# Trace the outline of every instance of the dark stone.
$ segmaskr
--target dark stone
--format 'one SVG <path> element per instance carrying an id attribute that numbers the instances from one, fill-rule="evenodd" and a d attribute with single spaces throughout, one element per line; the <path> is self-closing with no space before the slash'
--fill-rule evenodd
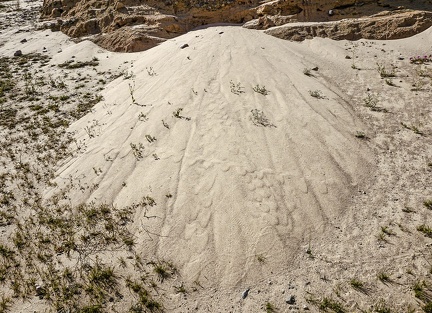
<path id="1" fill-rule="evenodd" d="M 294 295 L 291 295 L 287 297 L 286 303 L 289 304 L 295 304 L 296 300 Z"/>
<path id="2" fill-rule="evenodd" d="M 183 49 L 189 47 L 189 45 L 187 44 L 182 45 L 180 48 Z"/>
<path id="3" fill-rule="evenodd" d="M 15 57 L 23 56 L 21 55 L 23 54 L 21 50 L 17 50 L 14 54 Z"/>

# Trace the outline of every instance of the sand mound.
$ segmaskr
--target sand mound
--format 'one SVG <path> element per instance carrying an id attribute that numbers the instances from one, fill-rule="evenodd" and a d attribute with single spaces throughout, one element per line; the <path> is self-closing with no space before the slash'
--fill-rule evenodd
<path id="1" fill-rule="evenodd" d="M 98 104 L 93 112 L 71 126 L 77 138 L 75 155 L 58 169 L 58 188 L 68 189 L 72 202 L 92 201 L 112 203 L 118 207 L 141 203 L 135 217 L 133 229 L 142 253 L 173 261 L 187 280 L 206 280 L 228 286 L 258 278 L 267 273 L 285 271 L 291 259 L 299 249 L 305 250 L 311 237 L 315 238 L 331 225 L 334 217 L 342 214 L 353 190 L 366 174 L 370 163 L 365 143 L 353 136 L 362 126 L 352 113 L 349 105 L 334 85 L 331 89 L 317 70 L 304 71 L 319 65 L 307 62 L 297 49 L 298 44 L 280 40 L 256 31 L 232 27 L 215 27 L 192 32 L 164 43 L 153 49 L 136 54 L 137 59 L 130 71 L 107 86 L 103 93 L 104 101 Z M 268 262 L 265 268 L 259 267 L 257 261 L 262 254 Z M 329 50 L 322 53 L 335 53 Z"/>

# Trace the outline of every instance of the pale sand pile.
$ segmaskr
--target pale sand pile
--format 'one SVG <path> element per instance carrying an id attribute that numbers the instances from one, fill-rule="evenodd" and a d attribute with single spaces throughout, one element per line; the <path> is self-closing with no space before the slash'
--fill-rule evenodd
<path id="1" fill-rule="evenodd" d="M 103 93 L 105 100 L 95 107 L 94 112 L 74 124 L 71 129 L 77 132 L 77 140 L 85 144 L 85 151 L 64 163 L 59 169 L 57 182 L 61 188 L 69 184 L 71 178 L 75 185 L 70 194 L 72 202 L 91 201 L 112 203 L 118 207 L 140 202 L 144 196 L 151 196 L 158 204 L 147 212 L 137 212 L 134 221 L 134 232 L 143 254 L 153 253 L 157 257 L 174 261 L 187 281 L 208 281 L 224 286 L 234 286 L 264 278 L 267 272 L 281 272 L 287 269 L 293 256 L 303 249 L 309 238 L 321 235 L 346 208 L 348 198 L 369 171 L 371 155 L 365 144 L 354 137 L 355 131 L 362 128 L 348 103 L 337 89 L 330 89 L 322 80 L 304 75 L 303 69 L 322 65 L 319 61 L 312 63 L 303 57 L 304 52 L 297 45 L 272 38 L 259 32 L 232 27 L 218 27 L 192 32 L 138 55 L 132 70 L 135 77 L 126 80 L 122 77 L 108 85 Z M 255 125 L 252 110 L 260 110 L 268 119 L 269 126 Z M 271 261 L 263 270 L 256 258 L 261 255 Z M 257 84 L 269 91 L 268 95 L 257 93 L 253 89 Z M 71 54 L 90 50 L 81 42 Z M 142 158 L 135 154 L 131 145 L 142 146 Z M 317 90 L 322 92 L 323 99 L 314 98 L 308 92 Z M 241 86 L 239 95 L 232 92 L 230 82 Z M 179 114 L 190 119 L 176 118 L 172 113 L 183 108 Z M 143 228 L 157 235 L 149 238 Z M 145 214 L 157 217 L 151 220 L 145 219 Z M 184 43 L 190 47 L 180 49 Z"/>
<path id="2" fill-rule="evenodd" d="M 413 282 L 430 278 L 425 240 L 415 229 L 418 224 L 432 222 L 420 203 L 432 192 L 427 164 L 432 151 L 429 137 L 417 135 L 399 125 L 418 126 L 426 135 L 430 133 L 430 79 L 420 92 L 410 91 L 418 76 L 407 57 L 432 50 L 432 28 L 409 39 L 382 42 L 378 41 L 340 42 L 317 38 L 300 44 L 280 40 L 252 30 L 219 26 L 191 32 L 145 52 L 128 55 L 109 53 L 88 42 L 73 44 L 60 34 L 50 35 L 66 42 L 50 41 L 53 50 L 63 49 L 53 57 L 51 64 L 58 64 L 71 59 L 86 61 L 96 56 L 100 61 L 99 70 L 127 68 L 123 75 L 103 89 L 104 100 L 95 107 L 94 111 L 72 125 L 70 130 L 76 132 L 75 155 L 58 166 L 57 188 L 46 192 L 47 199 L 64 189 L 70 202 L 105 202 L 121 207 L 153 199 L 157 204 L 137 211 L 132 228 L 136 240 L 138 253 L 145 257 L 173 261 L 187 287 L 195 284 L 204 287 L 186 298 L 164 290 L 167 312 L 186 312 L 195 308 L 200 312 L 257 312 L 267 300 L 284 312 L 289 310 L 285 300 L 290 293 L 296 295 L 298 304 L 306 304 L 304 299 L 327 295 L 337 299 L 352 311 L 369 308 L 382 298 L 403 313 L 409 304 L 419 308 L 410 288 Z M 39 43 L 18 43 L 25 35 L 17 34 L 0 49 L 8 55 L 21 46 L 37 52 L 48 44 L 42 40 L 46 33 L 38 33 Z M 395 65 L 397 88 L 388 86 L 378 75 L 376 62 L 381 62 L 389 70 Z M 363 106 L 366 93 L 378 98 L 380 105 L 392 113 L 373 112 Z M 376 281 L 377 272 L 387 271 L 398 284 L 388 286 Z M 368 293 L 361 293 L 350 288 L 349 281 L 355 277 L 365 282 Z M 376 240 L 382 226 L 396 234 L 385 241 Z M 248 298 L 240 301 L 240 294 L 247 286 L 252 288 Z M 257 84 L 269 91 L 267 96 L 253 91 Z M 400 210 L 412 205 L 417 213 L 408 215 Z M 372 139 L 368 142 L 355 136 L 363 132 Z M 60 76 L 61 69 L 51 68 Z"/>

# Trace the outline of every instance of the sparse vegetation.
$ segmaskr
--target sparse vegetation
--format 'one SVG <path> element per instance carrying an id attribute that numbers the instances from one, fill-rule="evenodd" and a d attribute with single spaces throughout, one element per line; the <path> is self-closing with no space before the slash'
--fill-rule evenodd
<path id="1" fill-rule="evenodd" d="M 377 276 L 380 281 L 384 283 L 392 282 L 391 281 L 390 276 L 385 272 L 379 272 Z"/>
<path id="2" fill-rule="evenodd" d="M 254 91 L 261 94 L 265 96 L 269 94 L 269 92 L 266 88 L 265 86 L 260 86 L 258 83 L 253 89 Z"/>
<path id="3" fill-rule="evenodd" d="M 262 111 L 255 109 L 250 111 L 252 114 L 251 119 L 254 125 L 258 126 L 269 127 L 275 127 L 264 114 Z"/>
<path id="4" fill-rule="evenodd" d="M 355 135 L 356 138 L 362 139 L 366 140 L 370 138 L 365 134 L 365 133 L 361 131 L 357 131 Z"/>
<path id="5" fill-rule="evenodd" d="M 230 83 L 230 88 L 231 92 L 237 95 L 241 95 L 239 94 L 244 93 L 244 87 L 242 87 L 240 82 L 236 84 L 231 80 Z"/>
<path id="6" fill-rule="evenodd" d="M 379 63 L 377 63 L 377 70 L 382 78 L 394 77 L 396 76 L 395 71 L 395 70 L 393 67 L 391 70 L 387 70 L 385 66 L 383 64 Z"/>
<path id="7" fill-rule="evenodd" d="M 265 305 L 265 309 L 266 313 L 272 313 L 276 312 L 276 308 L 272 303 L 268 302 Z"/>
<path id="8" fill-rule="evenodd" d="M 417 226 L 417 230 L 421 232 L 427 237 L 432 238 L 432 228 L 431 228 L 428 226 L 424 224 Z"/>
<path id="9" fill-rule="evenodd" d="M 378 98 L 370 93 L 367 93 L 366 97 L 363 99 L 364 103 L 364 106 L 368 108 L 372 111 L 377 112 L 388 112 L 388 110 L 382 107 L 378 106 Z"/>
<path id="10" fill-rule="evenodd" d="M 422 136 L 425 134 L 417 127 L 418 126 L 412 125 L 411 126 L 406 124 L 402 122 L 400 124 L 406 129 L 413 131 L 414 133 Z"/>
<path id="11" fill-rule="evenodd" d="M 315 91 L 309 90 L 309 92 L 310 96 L 311 96 L 318 99 L 325 99 L 325 97 L 320 90 L 313 90 Z"/>

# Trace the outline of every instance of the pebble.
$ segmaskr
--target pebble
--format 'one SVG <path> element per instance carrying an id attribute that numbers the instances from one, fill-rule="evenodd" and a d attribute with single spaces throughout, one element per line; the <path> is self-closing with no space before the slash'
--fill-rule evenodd
<path id="1" fill-rule="evenodd" d="M 189 45 L 187 44 L 182 45 L 180 48 L 183 49 L 189 47 Z"/>
<path id="2" fill-rule="evenodd" d="M 27 41 L 27 39 L 23 39 L 19 42 L 24 43 L 28 42 Z"/>
<path id="3" fill-rule="evenodd" d="M 18 51 L 15 51 L 14 55 L 15 57 L 22 56 L 22 54 L 23 54 L 21 50 L 16 50 Z"/>
<path id="4" fill-rule="evenodd" d="M 244 291 L 243 291 L 242 295 L 242 299 L 245 299 L 247 297 L 250 290 L 250 288 L 248 288 Z"/>
<path id="5" fill-rule="evenodd" d="M 295 304 L 296 300 L 295 301 L 295 296 L 293 295 L 289 295 L 287 298 L 286 303 L 289 304 Z"/>

